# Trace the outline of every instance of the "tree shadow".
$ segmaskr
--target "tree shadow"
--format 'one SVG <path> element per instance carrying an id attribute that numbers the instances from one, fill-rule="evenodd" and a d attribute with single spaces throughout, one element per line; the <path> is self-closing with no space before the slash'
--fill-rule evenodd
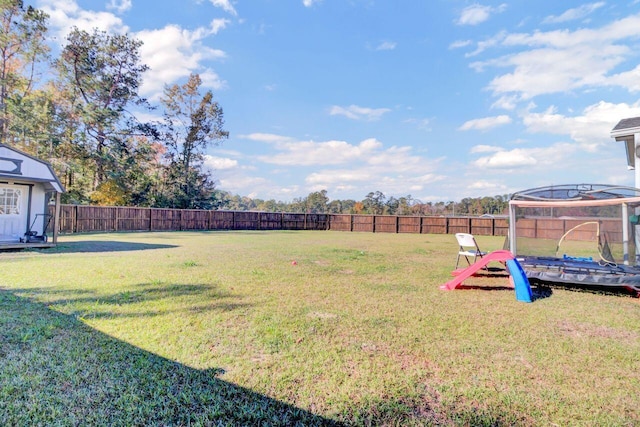
<path id="1" fill-rule="evenodd" d="M 63 242 L 59 242 L 55 247 L 43 249 L 30 249 L 44 254 L 75 253 L 88 253 L 111 252 L 134 251 L 173 248 L 178 247 L 178 245 L 162 244 L 156 244 L 133 242 L 90 240 L 92 241 Z"/>
<path id="2" fill-rule="evenodd" d="M 47 303 L 50 307 L 61 306 L 66 306 L 71 315 L 85 319 L 108 318 L 128 318 L 151 317 L 167 314 L 174 311 L 168 309 L 135 311 L 122 312 L 113 310 L 114 307 L 150 303 L 156 301 L 180 298 L 189 298 L 193 300 L 190 312 L 225 312 L 250 307 L 250 304 L 241 302 L 241 297 L 232 293 L 220 290 L 214 284 L 195 284 L 161 283 L 152 282 L 135 285 L 134 289 L 107 294 L 84 289 L 72 289 L 58 290 L 40 287 L 30 288 L 12 288 L 11 291 L 18 295 L 24 296 L 39 295 L 47 295 Z M 105 309 L 100 311 L 97 307 Z"/>
<path id="3" fill-rule="evenodd" d="M 220 379 L 221 369 L 198 370 L 146 351 L 91 328 L 74 317 L 57 312 L 6 290 L 0 290 L 0 357 L 3 361 L 0 368 L 0 424 L 5 425 L 229 425 L 281 425 L 337 426 L 342 424 Z"/>

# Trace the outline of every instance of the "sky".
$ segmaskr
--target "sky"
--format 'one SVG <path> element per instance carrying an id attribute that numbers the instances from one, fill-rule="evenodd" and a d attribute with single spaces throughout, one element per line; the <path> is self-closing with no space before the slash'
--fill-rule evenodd
<path id="1" fill-rule="evenodd" d="M 581 2 L 577 1 L 347 0 L 34 0 L 33 5 L 47 12 L 52 40 L 61 44 L 72 26 L 90 31 L 97 28 L 116 33 L 126 33 L 142 41 L 141 60 L 150 67 L 139 93 L 156 103 L 165 85 L 184 83 L 191 73 L 197 73 L 222 107 L 229 138 L 207 151 L 206 162 L 220 190 L 264 200 L 290 201 L 324 189 L 330 199 L 364 199 L 369 192 L 379 191 L 389 198 L 409 196 L 424 203 L 499 195 L 545 185 L 586 183 L 634 185 L 634 172 L 627 169 L 624 147 L 610 136 L 611 129 L 623 118 L 640 116 L 640 0 Z"/>

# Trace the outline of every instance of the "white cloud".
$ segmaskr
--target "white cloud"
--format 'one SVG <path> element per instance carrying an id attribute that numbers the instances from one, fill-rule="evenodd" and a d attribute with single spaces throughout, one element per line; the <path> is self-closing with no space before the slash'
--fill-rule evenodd
<path id="1" fill-rule="evenodd" d="M 476 3 L 463 9 L 459 17 L 456 22 L 459 25 L 477 25 L 488 20 L 491 16 L 492 13 L 500 13 L 506 10 L 507 5 L 504 3 L 496 7 L 481 5 Z"/>
<path id="2" fill-rule="evenodd" d="M 496 127 L 508 124 L 512 121 L 510 117 L 506 115 L 498 115 L 500 116 L 482 118 L 478 119 L 469 120 L 459 127 L 459 130 L 465 131 L 470 130 L 479 130 L 484 131 Z"/>
<path id="3" fill-rule="evenodd" d="M 376 109 L 372 108 L 362 107 L 355 105 L 350 105 L 349 107 L 333 106 L 330 108 L 329 113 L 331 115 L 341 115 L 354 120 L 366 120 L 371 121 L 378 120 L 386 113 L 390 112 L 391 110 L 387 108 L 380 108 Z"/>
<path id="4" fill-rule="evenodd" d="M 501 147 L 485 145 L 477 145 L 473 147 L 472 147 L 470 151 L 472 153 L 481 153 L 494 152 L 498 152 L 503 150 Z"/>
<path id="5" fill-rule="evenodd" d="M 480 168 L 511 168 L 536 165 L 537 161 L 536 158 L 531 155 L 529 151 L 521 149 L 516 149 L 509 151 L 499 151 L 493 155 L 479 158 L 474 163 L 474 165 Z"/>
<path id="6" fill-rule="evenodd" d="M 479 145 L 472 147 L 469 153 L 481 155 L 471 163 L 470 174 L 481 173 L 483 177 L 491 173 L 502 174 L 508 173 L 513 175 L 518 174 L 537 178 L 532 181 L 527 181 L 528 185 L 541 185 L 551 182 L 555 179 L 564 179 L 568 176 L 579 177 L 574 179 L 583 180 L 587 177 L 595 175 L 600 182 L 625 183 L 625 175 L 610 172 L 624 167 L 623 148 L 610 137 L 609 132 L 621 118 L 640 116 L 640 101 L 634 104 L 616 104 L 601 102 L 591 105 L 584 109 L 581 114 L 571 116 L 560 114 L 554 106 L 540 113 L 525 111 L 522 116 L 522 120 L 528 132 L 564 136 L 571 140 L 558 142 L 547 146 L 523 147 L 508 149 L 499 146 Z M 587 166 L 595 162 L 596 166 Z"/>
<path id="7" fill-rule="evenodd" d="M 582 19 L 601 7 L 605 6 L 606 2 L 596 2 L 582 5 L 576 8 L 569 9 L 565 11 L 565 12 L 558 16 L 549 16 L 544 19 L 542 23 L 561 23 L 569 21 Z"/>
<path id="8" fill-rule="evenodd" d="M 625 103 L 615 104 L 602 101 L 585 108 L 581 115 L 572 117 L 558 114 L 553 106 L 542 113 L 527 113 L 523 117 L 523 122 L 529 132 L 534 133 L 546 133 L 560 135 L 566 135 L 579 144 L 581 149 L 592 152 L 604 147 L 612 147 L 613 141 L 610 136 L 611 129 L 623 118 L 640 116 L 640 101 L 630 105 Z"/>
<path id="9" fill-rule="evenodd" d="M 226 58 L 224 51 L 206 46 L 204 40 L 224 29 L 230 22 L 225 19 L 213 19 L 208 27 L 200 27 L 193 30 L 184 29 L 176 25 L 168 25 L 164 28 L 144 30 L 132 35 L 144 43 L 140 48 L 141 62 L 149 66 L 150 70 L 145 73 L 140 91 L 141 95 L 154 99 L 160 95 L 165 84 L 171 84 L 195 72 L 199 73 L 206 88 L 220 89 L 225 87 L 225 82 L 211 69 L 203 65 L 205 61 Z M 74 27 L 90 32 L 95 28 L 112 33 L 129 33 L 129 28 L 114 13 L 89 11 L 80 8 L 75 0 L 40 0 L 39 7 L 50 15 L 50 26 L 58 35 L 59 41 L 63 43 L 70 29 Z M 109 7 L 121 10 L 130 7 L 130 0 L 110 0 Z M 229 2 L 218 1 L 218 6 L 222 7 Z"/>
<path id="10" fill-rule="evenodd" d="M 394 50 L 395 49 L 397 44 L 394 42 L 385 41 L 385 42 L 380 43 L 376 48 L 377 51 L 392 50 Z"/>
<path id="11" fill-rule="evenodd" d="M 498 108 L 511 111 L 515 109 L 519 100 L 519 97 L 512 95 L 502 95 L 491 105 L 491 109 Z"/>
<path id="12" fill-rule="evenodd" d="M 237 12 L 236 10 L 229 0 L 210 0 L 212 4 L 216 7 L 220 8 L 234 16 L 237 16 Z"/>
<path id="13" fill-rule="evenodd" d="M 214 20 L 209 27 L 201 27 L 191 31 L 175 25 L 171 25 L 155 30 L 144 30 L 134 35 L 144 43 L 140 49 L 142 62 L 147 64 L 151 69 L 146 73 L 140 92 L 144 95 L 153 98 L 160 94 L 165 84 L 171 84 L 196 72 L 200 74 L 204 86 L 216 89 L 225 88 L 225 82 L 212 70 L 203 66 L 205 60 L 223 59 L 227 56 L 224 51 L 208 47 L 203 44 L 204 39 L 215 34 L 226 25 L 227 21 Z"/>
<path id="14" fill-rule="evenodd" d="M 326 165 L 333 165 L 344 164 L 352 161 L 356 161 L 373 156 L 382 146 L 380 142 L 374 139 L 368 139 L 355 146 L 344 141 L 328 141 L 324 142 L 304 141 L 297 141 L 290 139 L 273 139 L 264 141 L 275 142 L 275 148 L 282 152 L 274 155 L 262 156 L 258 157 L 262 162 L 273 164 L 293 166 Z"/>
<path id="15" fill-rule="evenodd" d="M 83 30 L 90 32 L 95 28 L 113 33 L 126 33 L 130 29 L 123 23 L 122 19 L 109 12 L 101 12 L 86 10 L 79 7 L 75 0 L 40 0 L 37 7 L 49 15 L 49 26 L 53 33 L 57 34 L 59 43 L 63 44 L 72 27 L 76 27 Z M 126 5 L 126 1 L 120 4 Z M 111 2 L 115 5 L 119 3 Z"/>
<path id="16" fill-rule="evenodd" d="M 414 194 L 432 183 L 441 181 L 446 178 L 436 172 L 437 168 L 442 159 L 430 159 L 413 154 L 413 147 L 405 146 L 384 147 L 382 142 L 374 138 L 365 139 L 356 144 L 349 143 L 345 141 L 301 141 L 287 136 L 265 133 L 256 133 L 240 136 L 240 138 L 272 145 L 275 152 L 270 155 L 255 156 L 255 160 L 264 164 L 284 166 L 283 173 L 291 174 L 294 169 L 306 173 L 303 187 L 296 189 L 303 192 L 327 189 L 333 197 L 341 197 L 340 193 L 352 193 L 354 189 L 366 184 L 366 188 L 373 188 L 388 194 Z M 320 165 L 320 170 L 313 168 Z"/>
<path id="17" fill-rule="evenodd" d="M 632 93 L 640 91 L 640 64 L 634 68 L 634 69 L 616 74 L 611 75 L 606 82 L 608 85 L 624 87 Z"/>
<path id="18" fill-rule="evenodd" d="M 474 42 L 471 40 L 457 40 L 459 41 L 455 41 L 449 45 L 449 48 L 452 49 L 462 48 L 468 46 L 472 44 Z"/>
<path id="19" fill-rule="evenodd" d="M 500 192 L 504 192 L 507 188 L 505 185 L 492 182 L 485 180 L 481 180 L 471 183 L 467 188 L 479 190 L 488 191 L 489 192 L 484 194 L 499 194 Z"/>
<path id="20" fill-rule="evenodd" d="M 303 5 L 306 7 L 310 7 L 317 3 L 319 3 L 323 0 L 303 0 Z"/>
<path id="21" fill-rule="evenodd" d="M 107 5 L 107 9 L 114 10 L 118 13 L 123 13 L 131 9 L 132 5 L 132 0 L 110 0 L 108 4 Z"/>
<path id="22" fill-rule="evenodd" d="M 622 64 L 634 57 L 636 50 L 623 43 L 640 38 L 640 15 L 632 15 L 595 29 L 585 28 L 576 30 L 536 31 L 532 33 L 501 33 L 485 41 L 478 43 L 476 51 L 469 55 L 477 55 L 494 46 L 501 46 L 515 51 L 515 53 L 472 63 L 471 67 L 480 72 L 490 68 L 507 68 L 512 70 L 498 75 L 489 83 L 488 87 L 496 97 L 502 98 L 495 106 L 505 106 L 512 109 L 514 103 L 525 101 L 540 95 L 558 93 L 572 92 L 600 87 L 619 86 L 631 91 L 640 90 L 637 78 L 640 72 L 635 62 L 631 70 L 620 69 Z"/>
<path id="23" fill-rule="evenodd" d="M 217 156 L 205 155 L 204 162 L 205 166 L 216 171 L 236 169 L 239 165 L 238 161 L 233 159 L 218 157 Z"/>
<path id="24" fill-rule="evenodd" d="M 244 139 L 260 142 L 270 143 L 275 144 L 283 144 L 295 142 L 295 139 L 290 137 L 275 134 L 263 133 L 254 133 L 245 135 L 240 135 L 237 137 Z"/>

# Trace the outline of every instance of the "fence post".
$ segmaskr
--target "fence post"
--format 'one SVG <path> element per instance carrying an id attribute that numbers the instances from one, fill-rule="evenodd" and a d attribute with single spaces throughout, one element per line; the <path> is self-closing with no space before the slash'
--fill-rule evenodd
<path id="1" fill-rule="evenodd" d="M 75 205 L 73 212 L 74 212 L 74 216 L 72 226 L 73 233 L 77 233 L 78 214 L 78 205 Z"/>
<path id="2" fill-rule="evenodd" d="M 399 233 L 399 216 L 396 215 L 395 218 L 395 222 L 396 228 L 395 226 L 396 232 L 396 234 Z"/>
<path id="3" fill-rule="evenodd" d="M 419 234 L 423 234 L 423 221 L 424 217 L 422 216 L 420 216 L 419 219 Z"/>

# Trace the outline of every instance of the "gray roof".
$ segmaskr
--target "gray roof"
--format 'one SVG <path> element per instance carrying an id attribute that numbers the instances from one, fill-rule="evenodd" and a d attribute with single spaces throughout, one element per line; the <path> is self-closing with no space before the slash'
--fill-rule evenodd
<path id="1" fill-rule="evenodd" d="M 0 160 L 8 162 L 9 170 L 0 169 L 0 177 L 17 179 L 43 183 L 47 191 L 55 191 L 61 193 L 65 192 L 64 188 L 55 173 L 51 165 L 47 162 L 2 143 L 0 143 Z"/>
<path id="2" fill-rule="evenodd" d="M 613 128 L 612 132 L 615 131 L 620 131 L 620 130 L 636 128 L 640 127 L 640 117 L 636 117 L 632 118 L 628 118 L 620 120 L 620 122 Z"/>

